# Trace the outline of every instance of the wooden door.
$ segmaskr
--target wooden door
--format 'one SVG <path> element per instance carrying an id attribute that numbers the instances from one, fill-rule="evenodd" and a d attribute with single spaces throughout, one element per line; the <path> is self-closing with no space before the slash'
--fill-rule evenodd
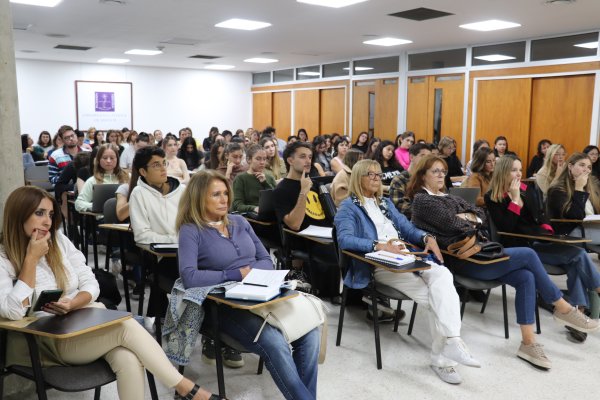
<path id="1" fill-rule="evenodd" d="M 337 133 L 342 135 L 346 135 L 345 126 L 345 117 L 346 103 L 345 105 L 346 91 L 344 88 L 337 88 L 333 89 L 320 89 L 320 132 L 323 134 Z"/>
<path id="2" fill-rule="evenodd" d="M 304 128 L 307 132 L 309 139 L 311 139 L 320 134 L 319 116 L 320 108 L 320 94 L 318 88 L 314 90 L 296 90 L 295 93 L 295 111 L 294 109 L 295 121 L 294 125 L 296 131 L 301 128 Z"/>
<path id="3" fill-rule="evenodd" d="M 424 139 L 429 143 L 433 142 L 433 131 L 430 126 L 433 117 L 429 115 L 430 108 L 429 105 L 429 83 L 430 77 L 412 77 L 408 78 L 407 93 L 406 120 L 406 129 L 415 133 L 416 139 Z"/>
<path id="4" fill-rule="evenodd" d="M 369 132 L 369 118 L 370 114 L 369 109 L 369 99 L 370 93 L 375 93 L 375 81 L 354 81 L 353 85 L 352 117 L 352 137 L 355 138 L 362 132 Z"/>
<path id="5" fill-rule="evenodd" d="M 529 161 L 537 151 L 537 143 L 542 139 L 547 138 L 553 143 L 559 143 L 563 145 L 569 155 L 575 152 L 581 152 L 590 142 L 590 136 L 595 75 L 585 75 L 550 77 L 533 79 L 531 119 L 528 159 Z"/>
<path id="6" fill-rule="evenodd" d="M 272 100 L 272 114 L 273 126 L 276 130 L 278 138 L 285 140 L 291 135 L 291 94 L 290 90 L 285 92 L 274 92 Z"/>
<path id="7" fill-rule="evenodd" d="M 253 128 L 262 131 L 267 126 L 272 125 L 272 95 L 271 91 L 266 93 L 253 93 L 253 120 L 252 124 Z"/>
<path id="8" fill-rule="evenodd" d="M 440 138 L 446 136 L 454 138 L 456 142 L 457 154 L 465 166 L 466 164 L 466 154 L 462 154 L 463 132 L 464 87 L 464 74 L 458 75 L 436 76 L 430 77 L 429 84 L 429 109 L 428 113 L 431 132 L 434 132 L 435 105 L 436 95 L 436 91 L 441 94 L 441 121 Z"/>
<path id="9" fill-rule="evenodd" d="M 398 126 L 397 122 L 398 116 L 398 79 L 381 79 L 376 81 L 375 102 L 375 135 L 383 140 L 395 141 L 398 131 Z"/>
<path id="10" fill-rule="evenodd" d="M 529 153 L 529 127 L 531 108 L 531 97 L 532 79 L 527 77 L 522 79 L 503 79 L 478 81 L 477 87 L 476 127 L 475 138 L 488 140 L 492 148 L 496 136 L 503 136 L 507 138 L 509 150 L 513 151 L 523 160 L 523 169 L 526 170 L 527 160 L 523 158 Z"/>

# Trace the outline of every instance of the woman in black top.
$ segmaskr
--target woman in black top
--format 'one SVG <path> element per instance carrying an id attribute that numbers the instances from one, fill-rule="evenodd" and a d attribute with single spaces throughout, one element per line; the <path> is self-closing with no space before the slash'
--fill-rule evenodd
<path id="1" fill-rule="evenodd" d="M 494 144 L 494 152 L 496 156 L 497 157 L 501 157 L 505 155 L 511 155 L 516 156 L 516 154 L 508 149 L 508 142 L 506 137 L 504 136 L 499 136 L 495 139 Z"/>
<path id="2" fill-rule="evenodd" d="M 187 170 L 193 171 L 200 167 L 203 158 L 197 149 L 195 139 L 189 135 L 187 138 L 185 138 L 178 152 L 177 157 L 184 160 L 187 166 Z"/>
<path id="3" fill-rule="evenodd" d="M 369 145 L 368 134 L 369 133 L 362 131 L 359 135 L 356 141 L 351 147 L 360 150 L 364 153 L 367 153 Z"/>
<path id="4" fill-rule="evenodd" d="M 545 155 L 548 148 L 553 143 L 547 139 L 543 139 L 538 142 L 537 148 L 537 153 L 533 157 L 528 167 L 527 172 L 527 177 L 533 177 L 537 172 L 543 165 Z"/>
<path id="5" fill-rule="evenodd" d="M 600 180 L 600 162 L 599 160 L 600 150 L 597 146 L 593 145 L 588 145 L 583 149 L 583 153 L 587 154 L 591 161 L 592 165 L 592 175 Z"/>
<path id="6" fill-rule="evenodd" d="M 447 165 L 447 174 L 445 178 L 445 183 L 447 188 L 452 187 L 452 181 L 461 181 L 460 177 L 464 176 L 462 164 L 456 154 L 456 142 L 453 138 L 446 136 L 447 137 L 442 137 L 438 145 L 439 152 L 441 157 L 443 158 Z M 458 179 L 451 179 L 456 178 Z"/>
<path id="7" fill-rule="evenodd" d="M 399 164 L 394 155 L 395 147 L 393 142 L 384 139 L 378 146 L 373 155 L 373 159 L 379 163 L 382 173 L 382 184 L 386 190 L 388 188 L 393 178 L 398 175 L 404 170 L 400 164 Z"/>
<path id="8" fill-rule="evenodd" d="M 214 137 L 219 134 L 219 131 L 217 127 L 211 127 L 209 131 L 209 135 L 203 140 L 203 144 L 202 144 L 204 151 L 208 152 L 214 142 Z"/>

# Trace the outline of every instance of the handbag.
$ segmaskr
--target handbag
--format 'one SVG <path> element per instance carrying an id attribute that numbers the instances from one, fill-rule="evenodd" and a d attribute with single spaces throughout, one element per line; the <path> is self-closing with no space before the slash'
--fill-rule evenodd
<path id="1" fill-rule="evenodd" d="M 327 341 L 327 320 L 325 310 L 326 307 L 318 297 L 304 293 L 299 293 L 299 295 L 289 299 L 249 310 L 251 312 L 265 319 L 253 341 L 257 342 L 266 323 L 268 323 L 280 331 L 289 344 L 300 338 L 315 328 L 322 326 L 321 333 L 321 342 L 319 358 L 319 363 L 323 363 L 325 358 Z"/>
<path id="2" fill-rule="evenodd" d="M 472 257 L 477 259 L 486 260 L 492 260 L 504 256 L 503 246 L 497 242 L 490 241 L 478 242 L 476 233 L 464 238 L 463 240 L 456 242 L 448 246 L 447 249 L 452 255 L 462 260 Z"/>

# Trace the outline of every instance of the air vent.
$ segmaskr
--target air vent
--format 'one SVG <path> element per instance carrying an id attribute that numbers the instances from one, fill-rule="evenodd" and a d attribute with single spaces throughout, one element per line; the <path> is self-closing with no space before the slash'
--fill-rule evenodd
<path id="1" fill-rule="evenodd" d="M 50 34 L 46 34 L 45 36 L 53 38 L 66 38 L 70 36 L 65 34 L 52 33 L 48 33 Z"/>
<path id="2" fill-rule="evenodd" d="M 200 43 L 201 41 L 196 39 L 186 38 L 176 37 L 175 37 L 159 42 L 162 43 L 178 45 L 182 45 L 193 46 Z"/>
<path id="3" fill-rule="evenodd" d="M 222 57 L 220 56 L 202 55 L 192 55 L 194 56 L 189 56 L 189 58 L 200 59 L 217 59 Z"/>
<path id="4" fill-rule="evenodd" d="M 57 49 L 72 50 L 81 51 L 86 51 L 92 48 L 92 47 L 79 46 L 67 45 L 58 45 L 53 48 Z"/>
<path id="5" fill-rule="evenodd" d="M 39 52 L 35 50 L 31 50 L 25 49 L 24 50 L 20 50 L 20 52 L 28 54 L 38 53 Z"/>
<path id="6" fill-rule="evenodd" d="M 126 1 L 127 0 L 99 0 L 100 4 L 112 4 L 123 5 L 127 4 Z"/>
<path id="7" fill-rule="evenodd" d="M 13 23 L 13 29 L 15 30 L 26 31 L 30 29 L 33 25 L 31 24 Z"/>
<path id="8" fill-rule="evenodd" d="M 436 18 L 452 15 L 454 14 L 437 10 L 421 7 L 417 8 L 400 12 L 389 14 L 387 15 L 391 16 L 408 19 L 416 21 L 423 21 Z"/>

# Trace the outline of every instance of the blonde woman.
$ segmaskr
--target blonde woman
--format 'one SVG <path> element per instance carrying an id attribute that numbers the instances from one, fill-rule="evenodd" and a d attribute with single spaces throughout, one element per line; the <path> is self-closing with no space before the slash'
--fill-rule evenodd
<path id="1" fill-rule="evenodd" d="M 167 163 L 167 175 L 178 179 L 182 183 L 186 184 L 189 180 L 190 176 L 188 171 L 186 162 L 184 160 L 177 157 L 178 149 L 176 137 L 172 135 L 167 135 L 167 137 L 162 140 L 162 147 L 165 152 Z"/>
<path id="2" fill-rule="evenodd" d="M 267 155 L 267 163 L 265 172 L 270 175 L 278 182 L 286 176 L 287 172 L 284 161 L 279 157 L 276 140 L 269 138 L 262 138 L 259 143 L 265 150 Z"/>
<path id="3" fill-rule="evenodd" d="M 98 284 L 91 269 L 86 265 L 84 256 L 59 230 L 61 221 L 59 205 L 47 192 L 32 186 L 24 186 L 12 192 L 7 199 L 4 210 L 3 228 L 0 237 L 0 317 L 12 320 L 20 320 L 25 317 L 35 294 L 39 295 L 44 290 L 63 289 L 63 296 L 59 301 L 50 303 L 43 307 L 43 311 L 57 315 L 65 315 L 72 311 L 86 307 L 103 307 L 95 302 L 100 292 Z M 119 398 L 125 400 L 143 400 L 145 383 L 144 369 L 148 369 L 165 386 L 175 389 L 181 398 L 189 400 L 218 400 L 218 396 L 211 394 L 180 374 L 167 358 L 160 346 L 141 325 L 132 318 L 121 323 L 71 338 L 57 340 L 44 338 L 40 339 L 41 361 L 44 366 L 87 364 L 104 357 L 116 375 Z M 22 335 L 9 333 L 6 365 L 30 365 L 27 345 Z"/>
<path id="4" fill-rule="evenodd" d="M 110 143 L 100 146 L 97 154 L 94 160 L 94 175 L 87 179 L 75 202 L 75 207 L 77 211 L 86 211 L 92 209 L 93 191 L 93 186 L 97 184 L 102 184 L 117 183 L 122 184 L 129 181 L 129 174 L 121 169 L 119 165 L 119 148 L 113 144 Z"/>
<path id="5" fill-rule="evenodd" d="M 565 163 L 566 153 L 565 148 L 559 144 L 552 144 L 547 150 L 543 166 L 538 171 L 535 177 L 536 183 L 546 197 L 549 188 L 554 182 L 556 177 L 560 175 L 566 167 L 566 161 Z"/>

